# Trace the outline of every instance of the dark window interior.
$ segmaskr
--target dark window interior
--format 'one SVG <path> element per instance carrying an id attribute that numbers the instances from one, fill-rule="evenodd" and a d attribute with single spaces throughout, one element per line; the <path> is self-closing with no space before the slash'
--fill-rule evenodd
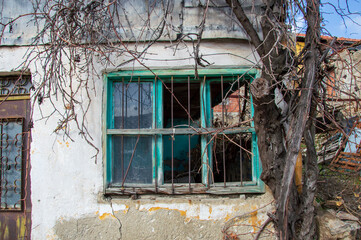
<path id="1" fill-rule="evenodd" d="M 164 183 L 172 183 L 172 155 L 173 157 L 173 183 L 186 183 L 190 180 L 191 183 L 201 183 L 202 181 L 200 169 L 201 163 L 200 135 L 174 135 L 176 136 L 165 135 L 163 138 L 163 151 Z M 172 96 L 173 98 L 173 126 L 176 128 L 187 128 L 190 126 L 196 128 L 200 127 L 200 83 L 191 83 L 189 91 L 188 90 L 188 83 L 173 83 L 173 92 L 171 83 L 167 83 L 163 90 L 163 119 L 165 128 L 172 128 Z M 187 110 L 191 114 L 187 115 Z"/>
<path id="2" fill-rule="evenodd" d="M 239 134 L 230 134 L 225 137 L 222 135 L 217 136 L 217 137 L 213 143 L 213 166 L 214 182 L 224 182 L 224 175 L 226 182 L 233 182 L 252 181 L 252 156 L 251 152 L 252 148 L 252 138 L 251 134 L 241 133 Z M 224 172 L 224 165 L 226 170 L 225 175 Z M 224 164 L 223 161 L 223 156 L 224 158 Z"/>

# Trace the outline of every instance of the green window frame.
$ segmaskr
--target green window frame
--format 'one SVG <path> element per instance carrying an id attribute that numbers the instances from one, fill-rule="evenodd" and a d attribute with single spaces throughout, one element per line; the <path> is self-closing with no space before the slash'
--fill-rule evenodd
<path id="1" fill-rule="evenodd" d="M 248 127 L 230 127 L 223 130 L 212 126 L 213 113 L 211 103 L 211 89 L 212 83 L 218 83 L 222 80 L 222 88 L 224 82 L 234 83 L 236 79 L 250 82 L 259 75 L 259 71 L 255 69 L 241 68 L 231 69 L 206 69 L 198 70 L 198 80 L 195 79 L 195 71 L 182 69 L 178 70 L 155 70 L 151 71 L 143 70 L 126 70 L 104 74 L 103 114 L 103 139 L 104 183 L 104 194 L 140 194 L 144 193 L 185 194 L 197 193 L 220 194 L 245 193 L 261 193 L 265 191 L 264 183 L 260 180 L 261 168 L 258 155 L 257 139 L 252 120 Z M 213 138 L 214 134 L 249 134 L 251 141 L 251 165 L 252 172 L 249 181 L 233 182 L 214 182 L 212 178 L 213 170 L 212 154 L 215 154 L 213 148 Z M 165 172 L 164 168 L 168 166 L 164 161 L 164 150 L 166 143 L 165 135 L 172 139 L 172 150 L 175 139 L 179 136 L 194 136 L 195 134 L 199 136 L 201 155 L 200 182 L 175 183 L 173 176 L 173 149 L 172 153 L 172 173 L 171 182 L 165 182 Z M 191 84 L 199 84 L 200 116 L 199 127 L 192 127 L 178 128 L 173 126 L 173 114 L 171 127 L 165 127 L 164 112 L 165 105 L 168 100 L 164 99 L 164 91 L 179 83 L 188 85 L 188 90 Z M 119 107 L 113 98 L 117 98 L 123 104 L 121 108 L 124 111 L 124 101 L 118 96 L 127 96 L 127 91 L 134 91 L 138 88 L 138 97 L 133 101 L 138 103 L 138 127 L 133 127 L 129 124 L 137 125 L 131 118 L 121 121 L 121 127 L 116 119 L 119 115 Z M 143 165 L 139 174 L 145 182 L 126 182 L 131 164 L 138 165 L 133 162 L 134 156 L 142 157 L 148 157 L 145 171 Z M 139 109 L 143 108 L 138 100 L 143 99 L 142 94 L 147 96 L 151 101 L 152 106 L 146 106 L 145 113 L 151 108 L 151 124 L 144 120 L 140 120 Z M 120 168 L 119 163 L 113 159 L 126 155 L 128 168 L 124 166 L 124 159 Z M 138 150 L 132 152 L 124 149 L 124 144 L 129 144 Z M 249 117 L 253 118 L 253 111 L 252 98 L 250 97 L 251 105 Z M 122 181 L 113 181 L 120 174 Z M 124 127 L 125 120 L 129 122 L 128 129 Z M 139 142 L 143 149 L 137 147 Z M 177 97 L 171 97 L 172 101 Z M 120 115 L 125 116 L 123 111 Z M 152 168 L 147 172 L 147 168 Z"/>

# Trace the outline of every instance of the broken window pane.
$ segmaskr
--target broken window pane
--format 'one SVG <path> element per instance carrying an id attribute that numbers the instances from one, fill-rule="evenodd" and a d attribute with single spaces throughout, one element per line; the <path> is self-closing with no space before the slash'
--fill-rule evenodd
<path id="1" fill-rule="evenodd" d="M 213 126 L 216 127 L 224 126 L 241 127 L 250 127 L 250 121 L 251 116 L 250 107 L 250 101 L 248 91 L 248 87 L 247 83 L 240 83 L 244 85 L 239 85 L 238 82 L 223 82 L 223 88 L 221 83 L 222 82 L 211 82 L 211 101 L 213 112 Z M 222 88 L 224 93 L 222 94 Z M 222 97 L 223 95 L 223 103 L 222 101 Z"/>
<path id="2" fill-rule="evenodd" d="M 190 183 L 201 183 L 202 181 L 200 170 L 201 162 L 200 135 L 196 135 L 190 136 L 190 142 L 189 139 L 189 135 L 179 135 L 171 136 L 167 135 L 163 137 L 163 159 L 164 181 L 166 183 L 172 183 L 172 160 L 173 162 L 173 183 L 188 183 L 190 178 Z M 164 128 L 200 128 L 200 83 L 185 83 L 173 83 L 173 92 L 171 83 L 165 83 L 166 86 L 163 91 L 163 124 Z M 173 153 L 172 150 L 172 140 L 173 142 Z M 189 167 L 189 162 L 191 166 Z"/>
<path id="3" fill-rule="evenodd" d="M 221 135 L 218 135 L 213 144 L 213 164 L 214 182 L 224 182 L 224 166 L 225 164 L 226 173 L 225 171 L 226 182 L 233 182 L 252 181 L 252 133 L 240 133 L 238 134 L 229 134 L 225 137 Z"/>
<path id="4" fill-rule="evenodd" d="M 168 135 L 163 137 L 163 158 L 164 180 L 165 183 L 172 183 L 172 158 L 173 160 L 173 175 L 174 183 L 188 183 L 189 179 L 189 173 L 191 177 L 190 182 L 193 183 L 201 183 L 202 181 L 200 169 L 201 165 L 201 154 L 200 135 L 194 135 L 190 137 L 190 145 L 189 142 L 189 135 Z M 191 165 L 189 172 L 189 156 Z M 172 154 L 172 139 L 173 141 L 173 157 Z"/>
<path id="5" fill-rule="evenodd" d="M 200 83 L 190 83 L 189 96 L 188 98 L 188 83 L 173 83 L 173 96 L 176 96 L 173 99 L 173 127 L 181 127 L 188 126 L 188 121 L 189 115 L 187 114 L 188 110 L 188 101 L 190 105 L 189 112 L 191 117 L 190 122 L 191 127 L 200 128 Z M 163 93 L 163 100 L 164 104 L 163 113 L 163 124 L 164 128 L 171 128 L 172 104 L 172 95 L 170 91 L 171 89 L 171 82 L 164 85 L 170 89 L 164 88 Z"/>

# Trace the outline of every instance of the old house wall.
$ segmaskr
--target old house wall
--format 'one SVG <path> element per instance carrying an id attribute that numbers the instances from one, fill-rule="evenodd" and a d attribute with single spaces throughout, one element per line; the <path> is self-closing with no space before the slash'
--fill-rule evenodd
<path id="1" fill-rule="evenodd" d="M 103 195 L 103 174 L 102 151 L 98 154 L 96 162 L 93 156 L 96 151 L 80 137 L 74 126 L 70 125 L 70 135 L 73 141 L 54 131 L 57 126 L 56 116 L 52 116 L 50 120 L 42 118 L 53 111 L 53 105 L 45 99 L 40 108 L 36 102 L 33 106 L 34 127 L 32 131 L 31 155 L 31 178 L 32 186 L 31 190 L 32 210 L 32 239 L 118 239 L 121 232 L 123 239 L 202 239 L 221 238 L 221 230 L 227 220 L 233 217 L 256 209 L 271 202 L 272 198 L 270 193 L 249 196 L 245 195 L 226 197 L 214 197 L 205 195 L 177 197 L 152 196 L 142 196 L 137 200 L 122 198 L 105 199 Z M 250 66 L 249 61 L 255 61 L 247 42 L 230 40 L 219 42 L 205 42 L 202 46 L 202 54 L 220 54 L 209 56 L 208 60 L 220 68 L 231 65 L 244 66 Z M 101 78 L 94 78 L 94 86 L 97 91 L 92 92 L 92 103 L 86 121 L 96 147 L 102 148 L 101 138 L 102 134 L 101 128 L 102 94 L 103 82 Z M 174 57 L 172 51 L 166 48 L 167 44 L 158 43 L 148 51 L 155 54 L 151 58 L 165 58 L 169 61 L 161 61 L 147 60 L 146 65 L 152 68 L 192 68 L 192 59 L 180 61 L 171 61 L 184 58 L 189 53 L 180 51 Z M 19 61 L 24 55 L 28 47 L 2 47 L 0 58 L 0 71 L 10 71 L 18 66 Z M 273 207 L 270 205 L 246 218 L 244 225 L 253 225 L 246 232 L 255 232 L 267 217 L 265 213 Z M 35 85 L 40 81 L 41 71 L 32 77 Z M 40 71 L 35 61 L 30 67 L 30 72 Z M 132 63 L 125 67 L 141 67 L 136 63 Z M 98 65 L 99 74 L 106 69 Z M 226 50 L 234 55 L 221 54 Z M 53 104 L 61 105 L 61 99 Z M 246 59 L 237 57 L 246 55 Z"/>
<path id="2" fill-rule="evenodd" d="M 361 98 L 361 53 L 360 46 L 359 46 L 353 50 L 345 49 L 338 53 L 334 54 L 333 61 L 333 65 L 335 68 L 333 74 L 334 79 L 329 90 L 330 98 L 335 99 L 335 100 L 331 102 L 333 106 L 340 109 L 344 115 L 348 117 L 360 117 L 360 105 L 357 99 Z M 352 104 L 344 104 L 347 103 L 352 100 Z"/>
<path id="3" fill-rule="evenodd" d="M 242 239 L 252 239 L 264 221 L 268 218 L 266 213 L 272 209 L 272 195 L 268 190 L 263 194 L 222 196 L 196 195 L 177 196 L 143 195 L 134 200 L 128 197 L 104 197 L 104 173 L 102 136 L 103 82 L 103 73 L 127 69 L 143 69 L 139 62 L 133 61 L 114 69 L 117 64 L 121 64 L 131 59 L 125 55 L 121 57 L 109 55 L 109 58 L 115 65 L 108 67 L 95 60 L 94 65 L 95 72 L 92 76 L 90 84 L 91 103 L 85 122 L 93 141 L 94 146 L 101 150 L 95 158 L 96 150 L 82 138 L 73 122 L 67 126 L 71 140 L 59 131 L 54 131 L 58 125 L 59 113 L 52 114 L 55 106 L 65 111 L 61 97 L 51 102 L 45 98 L 40 104 L 36 100 L 32 106 L 33 125 L 30 157 L 31 165 L 31 239 L 222 239 L 222 229 L 229 220 L 238 215 L 242 216 L 236 228 L 239 234 L 246 234 Z M 228 11 L 223 1 L 217 0 L 218 7 L 211 7 L 199 54 L 211 64 L 210 68 L 227 68 L 231 67 L 254 68 L 258 61 L 244 33 L 232 19 L 224 18 L 223 13 Z M 23 62 L 37 30 L 37 26 L 25 19 L 13 25 L 11 31 L 6 30 L 0 48 L 0 72 L 13 71 Z M 175 39 L 175 35 L 163 37 L 148 50 L 142 63 L 152 69 L 194 69 L 194 60 L 191 56 L 193 45 L 191 41 L 187 42 L 175 51 L 175 45 L 168 41 L 169 37 Z M 174 1 L 172 16 L 175 25 L 182 26 L 184 34 L 199 32 L 197 27 L 202 17 L 202 12 L 198 6 L 198 1 L 187 0 L 180 6 L 181 1 Z M 32 11 L 32 6 L 27 0 L 5 1 L 4 8 L 9 8 L 13 11 L 2 11 L 1 19 Z M 33 83 L 35 87 L 39 86 L 44 73 L 41 66 L 41 60 L 37 59 L 29 65 Z M 138 16 L 129 13 L 131 27 L 124 26 L 124 34 L 131 41 L 136 39 L 130 33 L 137 35 L 138 20 Z M 146 11 L 145 5 L 137 1 L 124 1 L 128 10 Z M 254 9 L 262 1 L 252 1 L 247 10 Z M 77 95 L 86 104 L 86 94 L 85 90 Z M 272 230 L 266 230 L 264 235 L 272 239 Z M 81 118 L 82 109 L 74 109 Z M 134 49 L 135 45 L 130 42 L 129 49 Z M 137 46 L 137 50 L 141 52 L 141 46 Z"/>

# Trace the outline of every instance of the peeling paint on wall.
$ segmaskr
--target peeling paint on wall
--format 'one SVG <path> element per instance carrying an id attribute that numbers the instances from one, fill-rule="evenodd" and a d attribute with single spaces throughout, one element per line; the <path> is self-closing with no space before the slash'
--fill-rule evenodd
<path id="1" fill-rule="evenodd" d="M 151 196 L 141 196 L 140 200 L 120 199 L 112 199 L 112 208 L 107 200 L 101 200 L 103 193 L 103 164 L 100 160 L 95 165 L 92 157 L 94 153 L 93 149 L 85 143 L 81 136 L 77 133 L 70 131 L 73 141 L 68 141 L 68 146 L 62 135 L 52 132 L 57 126 L 57 121 L 47 121 L 40 116 L 52 113 L 53 107 L 50 102 L 42 102 L 42 112 L 36 107 L 34 111 L 34 127 L 32 131 L 31 156 L 32 166 L 31 170 L 32 230 L 32 239 L 119 239 L 121 231 L 123 239 L 222 239 L 221 230 L 226 221 L 237 215 L 252 211 L 254 207 L 258 207 L 273 200 L 270 193 L 237 198 L 198 196 L 169 197 Z M 226 39 L 219 43 L 213 43 L 206 40 L 202 45 L 201 54 L 209 54 L 206 60 L 218 67 L 234 65 L 245 66 L 251 61 L 257 62 L 256 58 L 252 53 L 247 42 Z M 179 66 L 192 69 L 194 62 L 188 59 L 189 54 L 184 50 L 179 50 L 176 54 L 163 43 L 156 43 L 148 50 L 154 60 L 144 60 L 144 64 L 152 68 L 165 68 Z M 89 113 L 88 125 L 97 147 L 102 148 L 101 137 L 102 133 L 101 124 L 101 116 L 102 102 L 101 97 L 102 79 L 94 78 L 94 87 L 98 92 L 92 96 L 92 103 Z M 16 68 L 28 47 L 11 48 L 3 47 L 0 58 L 0 71 L 7 71 Z M 263 211 L 258 211 L 255 223 L 264 222 L 268 208 Z M 40 71 L 34 63 L 29 66 L 31 72 Z M 157 59 L 174 59 L 178 61 L 157 61 Z M 32 79 L 39 82 L 41 73 Z M 99 71 L 104 70 L 103 66 L 96 65 Z M 140 67 L 138 63 L 134 62 L 134 68 Z M 4 229 L 3 234 L 9 234 L 9 230 Z M 224 54 L 225 49 L 233 54 Z M 127 61 L 126 56 L 120 61 Z M 191 49 L 191 44 L 185 43 Z M 130 43 L 129 48 L 135 47 Z M 132 64 L 124 67 L 133 67 Z M 115 56 L 109 56 L 112 60 Z"/>
<path id="2" fill-rule="evenodd" d="M 111 205 L 105 201 L 101 203 L 99 210 L 95 212 L 95 216 L 83 216 L 79 218 L 71 218 L 66 220 L 58 221 L 54 229 L 57 236 L 61 239 L 118 239 L 120 234 L 122 234 L 122 239 L 222 239 L 222 228 L 228 219 L 247 212 L 251 212 L 236 229 L 235 232 L 246 234 L 243 239 L 253 239 L 252 234 L 256 233 L 259 228 L 267 218 L 266 212 L 273 210 L 272 204 L 255 212 L 263 203 L 273 201 L 269 191 L 267 194 L 255 196 L 247 199 L 237 198 L 211 198 L 195 199 L 165 198 L 132 200 L 128 199 L 113 199 Z M 268 235 L 264 239 L 275 239 L 273 235 Z"/>
<path id="3" fill-rule="evenodd" d="M 252 212 L 243 219 L 234 231 L 239 233 L 246 234 L 243 239 L 253 239 L 252 234 L 256 233 L 261 225 L 269 217 L 265 214 L 273 209 L 272 205 L 259 209 L 264 204 L 273 200 L 270 192 L 263 195 L 258 195 L 248 198 L 195 198 L 191 199 L 181 198 L 165 198 L 130 200 L 131 199 L 115 199 L 111 200 L 111 204 L 106 200 L 99 203 L 99 208 L 94 215 L 87 215 L 76 218 L 60 219 L 54 227 L 55 235 L 61 239 L 119 239 L 119 234 L 122 234 L 123 239 L 222 239 L 222 228 L 229 219 L 239 215 L 243 215 L 248 212 Z M 274 235 L 268 235 L 263 239 L 274 239 Z M 268 233 L 273 229 L 269 228 Z"/>

